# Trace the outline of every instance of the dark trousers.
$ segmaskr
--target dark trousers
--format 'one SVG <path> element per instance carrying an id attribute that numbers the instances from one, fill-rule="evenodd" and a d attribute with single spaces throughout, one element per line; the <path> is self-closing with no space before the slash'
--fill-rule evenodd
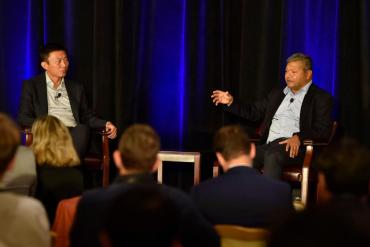
<path id="1" fill-rule="evenodd" d="M 90 136 L 90 128 L 86 125 L 81 124 L 74 127 L 70 128 L 69 128 L 72 138 L 75 148 L 80 159 L 82 163 L 87 152 L 89 146 Z"/>
<path id="2" fill-rule="evenodd" d="M 289 158 L 289 151 L 287 152 L 285 151 L 286 145 L 284 144 L 280 144 L 278 143 L 286 138 L 281 138 L 267 144 L 259 145 L 256 148 L 256 156 L 253 162 L 253 167 L 259 170 L 263 170 L 263 174 L 270 177 L 277 179 L 281 179 L 284 166 L 287 166 L 295 164 L 303 163 L 304 153 L 302 146 L 301 147 L 298 154 L 295 158 Z"/>

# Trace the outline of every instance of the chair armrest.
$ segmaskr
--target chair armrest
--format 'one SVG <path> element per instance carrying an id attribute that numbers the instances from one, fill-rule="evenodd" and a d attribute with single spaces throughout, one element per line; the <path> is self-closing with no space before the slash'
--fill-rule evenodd
<path id="1" fill-rule="evenodd" d="M 249 138 L 250 142 L 255 143 L 259 143 L 260 142 L 260 138 L 256 137 L 252 137 L 254 138 Z"/>
<path id="2" fill-rule="evenodd" d="M 25 144 L 26 146 L 30 146 L 32 144 L 33 138 L 32 132 L 31 128 L 27 127 L 22 127 L 21 130 L 22 135 L 25 137 Z"/>
<path id="3" fill-rule="evenodd" d="M 303 145 L 306 146 L 327 146 L 329 143 L 329 141 L 321 139 L 314 140 L 312 139 L 306 139 L 303 141 Z"/>
<path id="4" fill-rule="evenodd" d="M 107 130 L 106 132 L 105 128 L 101 128 L 97 129 L 92 130 L 96 133 L 101 135 L 102 139 L 102 149 L 104 157 L 105 158 L 106 154 L 109 160 L 109 140 Z"/>
<path id="5" fill-rule="evenodd" d="M 307 168 L 311 166 L 313 157 L 314 149 L 314 147 L 323 147 L 329 145 L 329 141 L 328 140 L 320 139 L 305 139 L 303 142 L 303 146 L 305 147 L 306 151 L 303 164 L 303 168 Z"/>
<path id="6" fill-rule="evenodd" d="M 110 161 L 109 150 L 109 140 L 107 130 L 106 132 L 105 128 L 100 128 L 98 129 L 93 129 L 92 131 L 100 135 L 101 135 L 102 145 L 102 164 L 103 176 L 102 183 L 103 187 L 105 187 L 109 185 L 109 177 L 110 169 L 109 165 Z"/>

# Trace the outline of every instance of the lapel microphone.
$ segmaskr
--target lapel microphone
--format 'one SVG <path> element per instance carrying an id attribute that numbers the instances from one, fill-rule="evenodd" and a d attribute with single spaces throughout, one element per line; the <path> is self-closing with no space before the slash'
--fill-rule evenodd
<path id="1" fill-rule="evenodd" d="M 55 96 L 55 100 L 56 99 L 60 98 L 62 94 L 60 92 Z"/>
<path id="2" fill-rule="evenodd" d="M 290 101 L 291 104 L 294 100 L 294 98 L 291 98 Z"/>

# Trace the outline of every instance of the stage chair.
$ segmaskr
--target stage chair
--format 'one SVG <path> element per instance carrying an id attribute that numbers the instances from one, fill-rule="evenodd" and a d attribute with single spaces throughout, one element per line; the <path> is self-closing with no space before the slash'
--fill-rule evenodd
<path id="1" fill-rule="evenodd" d="M 104 129 L 95 129 L 97 130 L 92 130 L 92 134 L 98 135 L 101 140 L 101 154 L 88 153 L 84 159 L 84 165 L 88 171 L 97 171 L 102 172 L 102 186 L 105 187 L 109 185 L 110 160 L 109 151 L 109 140 L 108 135 Z M 24 140 L 26 146 L 30 146 L 33 140 L 32 133 L 30 128 L 22 128 L 22 132 L 25 137 L 25 142 Z"/>
<path id="2" fill-rule="evenodd" d="M 303 141 L 303 145 L 306 151 L 304 157 L 303 164 L 299 164 L 287 166 L 284 169 L 282 177 L 283 180 L 292 183 L 300 183 L 300 198 L 294 202 L 296 206 L 296 208 L 300 209 L 305 208 L 308 202 L 310 195 L 312 196 L 311 190 L 316 191 L 317 183 L 317 172 L 311 170 L 311 168 L 314 155 L 314 151 L 325 146 L 329 145 L 335 135 L 338 125 L 338 124 L 335 120 L 332 124 L 332 128 L 330 137 L 327 141 L 308 139 Z M 217 177 L 219 175 L 220 171 L 219 172 L 220 167 L 216 159 L 213 165 L 213 177 Z M 250 140 L 253 142 L 258 142 L 258 139 L 254 138 Z"/>
<path id="3" fill-rule="evenodd" d="M 163 183 L 163 161 L 174 162 L 184 162 L 187 164 L 192 165 L 194 166 L 194 170 L 193 183 L 195 185 L 199 184 L 200 180 L 200 160 L 201 154 L 198 152 L 190 152 L 170 151 L 161 151 L 159 152 L 160 164 L 157 173 L 157 179 L 158 183 Z"/>
<path id="4" fill-rule="evenodd" d="M 336 132 L 338 124 L 335 120 L 332 124 L 331 134 L 328 140 L 316 140 L 310 139 L 304 140 L 303 145 L 306 151 L 305 154 L 303 164 L 299 164 L 285 167 L 283 173 L 283 180 L 294 183 L 300 183 L 300 190 L 301 190 L 299 203 L 305 208 L 312 193 L 310 195 L 310 190 L 316 191 L 317 183 L 318 181 L 317 176 L 317 172 L 311 169 L 313 159 L 315 151 L 330 144 Z M 315 200 L 317 198 L 310 198 Z"/>
<path id="5" fill-rule="evenodd" d="M 104 128 L 97 130 L 92 130 L 93 134 L 97 135 L 98 137 L 101 141 L 101 150 L 99 154 L 93 153 L 89 153 L 85 156 L 84 161 L 84 166 L 85 166 L 87 170 L 98 171 L 102 173 L 102 186 L 106 188 L 109 184 L 110 172 L 110 166 L 109 145 L 109 140 L 108 135 Z"/>
<path id="6" fill-rule="evenodd" d="M 263 247 L 267 245 L 267 241 L 269 234 L 268 230 L 261 228 L 247 227 L 235 225 L 223 225 L 222 224 L 213 226 L 220 236 L 221 240 L 221 247 L 240 247 L 244 246 L 255 247 Z"/>

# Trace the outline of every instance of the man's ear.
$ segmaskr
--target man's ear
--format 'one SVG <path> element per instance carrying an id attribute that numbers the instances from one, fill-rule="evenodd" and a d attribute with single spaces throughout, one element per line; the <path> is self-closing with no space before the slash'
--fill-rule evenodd
<path id="1" fill-rule="evenodd" d="M 256 155 L 256 147 L 254 143 L 251 143 L 250 150 L 250 154 L 249 155 L 251 159 L 254 159 Z"/>
<path id="2" fill-rule="evenodd" d="M 312 70 L 307 70 L 306 73 L 306 79 L 308 80 L 312 79 L 312 74 L 313 74 Z"/>
<path id="3" fill-rule="evenodd" d="M 161 161 L 158 154 L 157 153 L 157 157 L 155 163 L 153 165 L 152 170 L 151 168 L 152 172 L 156 172 L 158 169 L 161 162 Z"/>
<path id="4" fill-rule="evenodd" d="M 218 152 L 216 152 L 216 156 L 219 164 L 223 169 L 225 171 L 227 170 L 226 163 L 226 162 L 222 154 Z"/>
<path id="5" fill-rule="evenodd" d="M 44 61 L 42 62 L 41 63 L 41 67 L 45 70 L 49 69 L 48 68 L 48 63 Z"/>

